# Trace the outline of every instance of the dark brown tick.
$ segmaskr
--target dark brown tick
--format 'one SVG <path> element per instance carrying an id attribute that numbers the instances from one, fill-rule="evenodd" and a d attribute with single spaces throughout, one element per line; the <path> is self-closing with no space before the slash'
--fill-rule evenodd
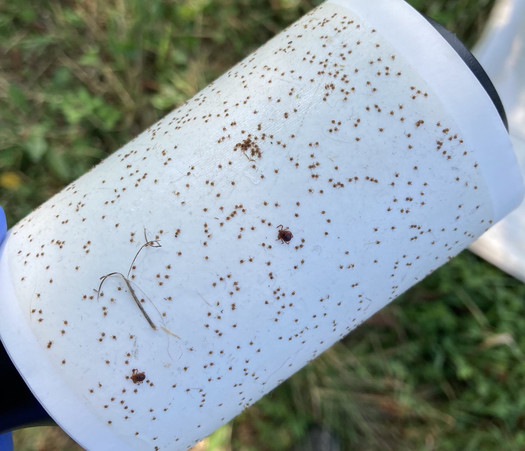
<path id="1" fill-rule="evenodd" d="M 144 372 L 140 372 L 136 369 L 132 369 L 132 373 L 131 378 L 134 384 L 141 384 L 145 379 L 146 377 Z"/>
<path id="2" fill-rule="evenodd" d="M 289 243 L 293 237 L 292 233 L 288 228 L 284 228 L 282 224 L 276 227 L 279 229 L 278 233 L 277 240 L 281 240 L 282 244 L 283 243 L 289 244 Z"/>

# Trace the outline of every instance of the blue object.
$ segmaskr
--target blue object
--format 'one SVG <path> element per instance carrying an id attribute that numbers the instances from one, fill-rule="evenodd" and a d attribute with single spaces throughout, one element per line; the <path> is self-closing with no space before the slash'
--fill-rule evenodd
<path id="1" fill-rule="evenodd" d="M 12 433 L 8 433 L 0 434 L 0 451 L 13 451 L 13 448 Z"/>
<path id="2" fill-rule="evenodd" d="M 7 230 L 7 225 L 5 215 L 3 210 L 1 206 L 0 209 L 0 243 L 1 243 L 4 237 Z M 1 447 L 0 449 L 1 451 Z"/>
<path id="3" fill-rule="evenodd" d="M 12 451 L 13 449 L 12 433 L 8 433 L 0 434 L 0 451 Z M 1 206 L 0 209 L 0 243 L 1 243 L 5 235 L 7 229 L 5 215 Z"/>

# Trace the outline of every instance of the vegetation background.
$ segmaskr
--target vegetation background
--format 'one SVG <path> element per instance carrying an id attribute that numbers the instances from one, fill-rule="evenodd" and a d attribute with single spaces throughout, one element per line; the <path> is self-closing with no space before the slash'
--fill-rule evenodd
<path id="1" fill-rule="evenodd" d="M 199 445 L 202 450 L 304 450 L 315 435 L 328 437 L 333 450 L 525 450 L 525 302 L 525 286 L 466 251 L 366 323 L 251 408 Z M 19 0 L 0 2 L 0 203 L 4 206 L 11 225 L 81 174 L 181 103 L 293 21 L 318 4 L 320 0 L 72 0 L 50 1 Z M 469 45 L 476 42 L 494 0 L 410 0 L 417 9 L 443 23 Z M 80 449 L 56 427 L 23 429 L 14 433 L 15 450 L 71 450 Z"/>

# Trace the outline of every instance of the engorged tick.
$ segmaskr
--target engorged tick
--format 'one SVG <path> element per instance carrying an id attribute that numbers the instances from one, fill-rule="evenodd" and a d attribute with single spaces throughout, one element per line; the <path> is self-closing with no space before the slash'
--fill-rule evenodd
<path id="1" fill-rule="evenodd" d="M 289 243 L 293 237 L 292 233 L 288 228 L 284 228 L 282 224 L 276 227 L 279 229 L 278 233 L 277 240 L 279 240 L 283 243 L 289 244 Z"/>
<path id="2" fill-rule="evenodd" d="M 136 369 L 132 369 L 132 373 L 131 378 L 134 384 L 140 384 L 146 379 L 145 374 L 144 372 L 140 372 Z"/>

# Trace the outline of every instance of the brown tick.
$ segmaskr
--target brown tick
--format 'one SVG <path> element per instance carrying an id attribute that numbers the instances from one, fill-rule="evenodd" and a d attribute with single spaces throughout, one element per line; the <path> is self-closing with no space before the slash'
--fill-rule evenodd
<path id="1" fill-rule="evenodd" d="M 131 378 L 134 384 L 140 384 L 146 379 L 145 374 L 144 372 L 140 372 L 136 369 L 133 369 L 132 372 Z"/>
<path id="2" fill-rule="evenodd" d="M 293 237 L 292 233 L 288 228 L 284 228 L 282 224 L 276 227 L 279 229 L 278 233 L 277 240 L 279 240 L 283 243 L 289 244 L 289 243 Z"/>

